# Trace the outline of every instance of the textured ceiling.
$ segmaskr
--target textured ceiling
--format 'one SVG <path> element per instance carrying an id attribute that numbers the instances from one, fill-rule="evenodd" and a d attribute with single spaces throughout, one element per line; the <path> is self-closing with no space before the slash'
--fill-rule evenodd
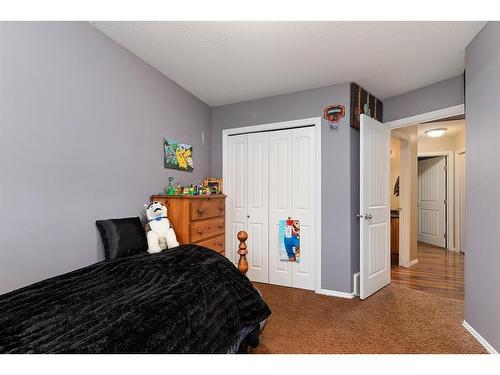
<path id="1" fill-rule="evenodd" d="M 438 81 L 462 74 L 464 69 L 464 49 L 483 26 L 483 22 L 231 22 L 91 22 L 94 26 L 209 105 L 215 106 L 346 82 L 356 82 L 382 100 Z"/>

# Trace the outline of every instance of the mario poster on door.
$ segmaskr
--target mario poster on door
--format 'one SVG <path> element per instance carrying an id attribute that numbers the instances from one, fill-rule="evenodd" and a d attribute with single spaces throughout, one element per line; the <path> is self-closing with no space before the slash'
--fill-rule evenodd
<path id="1" fill-rule="evenodd" d="M 293 220 L 290 219 L 286 220 L 280 220 L 279 223 L 280 254 L 280 260 L 287 261 L 300 262 L 300 224 L 299 220 Z"/>

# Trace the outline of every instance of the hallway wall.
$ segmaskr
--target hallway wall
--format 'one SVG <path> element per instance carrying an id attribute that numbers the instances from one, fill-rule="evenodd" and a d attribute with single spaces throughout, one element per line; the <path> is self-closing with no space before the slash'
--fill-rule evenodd
<path id="1" fill-rule="evenodd" d="M 500 22 L 488 22 L 466 49 L 466 114 L 467 132 L 466 147 L 467 151 L 466 164 L 466 197 L 465 238 L 466 247 L 465 272 L 465 320 L 498 351 L 500 351 L 500 327 L 499 323 L 500 311 L 500 214 L 500 169 L 498 165 L 500 158 L 500 149 L 498 145 L 500 136 Z"/>

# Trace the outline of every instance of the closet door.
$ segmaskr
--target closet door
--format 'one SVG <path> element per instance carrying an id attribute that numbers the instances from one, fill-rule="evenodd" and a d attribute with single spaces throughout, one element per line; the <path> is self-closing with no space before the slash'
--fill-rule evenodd
<path id="1" fill-rule="evenodd" d="M 241 135 L 230 136 L 228 140 L 228 160 L 229 166 L 228 171 L 229 175 L 228 181 L 225 181 L 225 191 L 227 195 L 226 205 L 230 214 L 229 218 L 230 222 L 226 226 L 227 230 L 226 239 L 227 248 L 226 255 L 234 264 L 238 262 L 237 250 L 238 246 L 237 233 L 242 230 L 247 231 L 247 180 L 248 176 L 247 163 L 248 158 L 247 149 L 247 134 Z"/>
<path id="2" fill-rule="evenodd" d="M 292 135 L 292 170 L 292 181 L 291 185 L 292 195 L 292 208 L 291 213 L 292 219 L 298 219 L 300 222 L 300 262 L 291 262 L 292 286 L 298 288 L 313 290 L 315 289 L 315 259 L 316 243 L 320 240 L 315 238 L 315 173 L 316 169 L 315 134 L 314 126 L 292 130 Z"/>
<path id="3" fill-rule="evenodd" d="M 279 220 L 288 218 L 292 213 L 292 130 L 285 130 L 281 131 L 274 131 L 269 133 L 269 238 L 269 283 L 286 286 L 292 286 L 292 270 L 291 263 L 287 261 L 281 261 L 279 253 Z"/>
<path id="4" fill-rule="evenodd" d="M 248 240 L 247 242 L 249 251 L 247 256 L 249 267 L 247 274 L 250 280 L 261 282 L 269 282 L 268 248 L 269 214 L 268 198 L 269 186 L 269 132 L 248 134 L 248 171 L 247 184 L 248 188 L 247 193 L 248 198 L 247 223 Z"/>

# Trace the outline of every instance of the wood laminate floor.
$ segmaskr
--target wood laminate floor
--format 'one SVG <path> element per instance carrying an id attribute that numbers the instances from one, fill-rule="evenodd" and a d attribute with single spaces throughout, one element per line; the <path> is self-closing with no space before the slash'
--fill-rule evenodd
<path id="1" fill-rule="evenodd" d="M 464 297 L 464 254 L 459 252 L 450 251 L 430 245 L 422 243 L 418 243 L 418 264 L 408 268 L 392 265 L 391 270 L 391 283 L 405 286 L 417 290 L 422 291 L 442 297 L 445 297 L 463 301 Z"/>

